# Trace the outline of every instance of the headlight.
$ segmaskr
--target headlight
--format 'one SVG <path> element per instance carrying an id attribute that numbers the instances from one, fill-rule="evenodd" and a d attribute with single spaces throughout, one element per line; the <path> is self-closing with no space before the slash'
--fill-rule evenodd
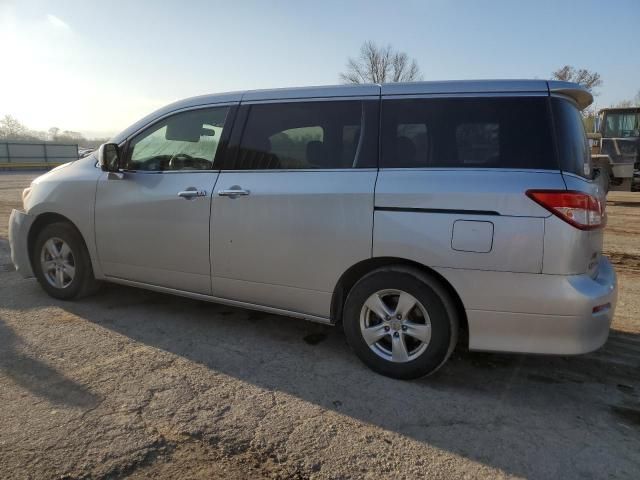
<path id="1" fill-rule="evenodd" d="M 26 212 L 26 203 L 30 194 L 31 194 L 32 189 L 31 185 L 30 187 L 25 188 L 22 193 L 22 198 L 23 208 Z"/>

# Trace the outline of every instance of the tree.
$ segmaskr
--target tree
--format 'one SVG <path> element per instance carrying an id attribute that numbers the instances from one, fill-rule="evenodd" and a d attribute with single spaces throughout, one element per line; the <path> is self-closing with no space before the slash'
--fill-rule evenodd
<path id="1" fill-rule="evenodd" d="M 372 41 L 367 41 L 361 47 L 359 56 L 355 58 L 349 57 L 347 63 L 345 72 L 339 74 L 342 82 L 355 84 L 366 83 L 380 83 L 416 81 L 422 79 L 421 72 L 415 59 L 410 59 L 406 53 L 394 50 L 390 45 L 379 47 Z"/>
<path id="2" fill-rule="evenodd" d="M 602 80 L 599 73 L 590 71 L 586 69 L 576 69 L 572 66 L 566 65 L 552 73 L 552 77 L 557 80 L 568 81 L 580 84 L 593 93 L 593 89 L 602 85 Z"/>
<path id="3" fill-rule="evenodd" d="M 30 138 L 29 130 L 18 120 L 14 117 L 10 115 L 5 115 L 0 121 L 0 138 L 11 140 L 25 140 Z"/>
<path id="4" fill-rule="evenodd" d="M 55 142 L 59 134 L 60 130 L 58 127 L 51 127 L 48 131 L 48 139 Z"/>
<path id="5" fill-rule="evenodd" d="M 625 108 L 637 106 L 634 100 L 624 100 L 615 104 L 614 107 L 619 108 Z"/>
<path id="6" fill-rule="evenodd" d="M 614 107 L 620 108 L 635 107 L 640 107 L 640 89 L 633 99 L 629 99 L 621 101 L 614 105 Z"/>

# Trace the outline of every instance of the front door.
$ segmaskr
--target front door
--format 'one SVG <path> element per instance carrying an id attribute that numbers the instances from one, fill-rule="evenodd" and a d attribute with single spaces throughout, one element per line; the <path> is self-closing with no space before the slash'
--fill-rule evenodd
<path id="1" fill-rule="evenodd" d="M 351 266 L 371 256 L 374 187 L 376 177 L 377 101 L 332 100 L 328 101 L 261 104 L 241 107 L 240 119 L 246 117 L 244 132 L 235 156 L 223 168 L 215 188 L 212 210 L 212 258 L 213 292 L 216 296 L 308 314 L 316 317 L 329 318 L 332 293 L 340 276 Z"/>
<path id="2" fill-rule="evenodd" d="M 211 196 L 219 174 L 213 170 L 213 165 L 230 107 L 224 106 L 181 112 L 160 120 L 131 139 L 125 151 L 123 177 L 117 178 L 105 173 L 98 183 L 95 208 L 96 240 L 100 264 L 106 276 L 197 293 L 211 294 L 209 246 Z"/>

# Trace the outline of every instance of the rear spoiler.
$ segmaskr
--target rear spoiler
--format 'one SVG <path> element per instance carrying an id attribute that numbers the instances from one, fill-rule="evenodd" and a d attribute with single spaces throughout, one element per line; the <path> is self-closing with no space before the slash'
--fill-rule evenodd
<path id="1" fill-rule="evenodd" d="M 563 81 L 549 80 L 547 82 L 550 95 L 551 94 L 555 93 L 567 96 L 574 100 L 577 104 L 581 111 L 593 103 L 593 95 L 584 87 L 576 83 Z"/>

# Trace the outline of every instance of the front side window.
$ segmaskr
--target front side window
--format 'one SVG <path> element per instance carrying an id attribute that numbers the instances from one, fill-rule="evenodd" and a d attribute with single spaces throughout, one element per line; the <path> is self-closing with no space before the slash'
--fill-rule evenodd
<path id="1" fill-rule="evenodd" d="M 524 97 L 520 98 L 471 98 L 382 100 L 381 166 L 389 168 L 506 168 L 529 169 L 557 169 L 551 134 L 547 97 Z"/>
<path id="2" fill-rule="evenodd" d="M 231 168 L 238 170 L 340 169 L 376 166 L 377 146 L 377 132 L 374 108 L 369 109 L 365 104 L 377 108 L 377 102 L 343 101 L 328 101 L 263 104 L 248 106 L 248 115 L 238 150 Z"/>
<path id="3" fill-rule="evenodd" d="M 220 141 L 229 107 L 224 107 L 213 108 L 179 113 L 157 123 L 134 138 L 130 143 L 126 163 L 126 170 L 147 171 L 204 170 L 211 170 Z"/>

